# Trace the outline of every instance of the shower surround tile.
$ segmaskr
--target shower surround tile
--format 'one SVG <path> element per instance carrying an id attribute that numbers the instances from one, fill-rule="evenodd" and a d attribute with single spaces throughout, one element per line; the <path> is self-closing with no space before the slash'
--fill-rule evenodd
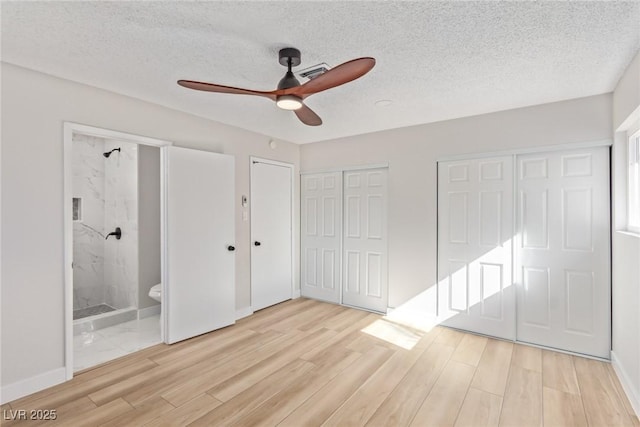
<path id="1" fill-rule="evenodd" d="M 80 220 L 73 223 L 73 262 L 74 310 L 82 309 L 104 303 L 105 296 L 104 281 L 104 208 L 105 204 L 104 185 L 104 140 L 99 138 L 75 134 L 73 138 L 73 148 L 72 152 L 73 164 L 72 170 L 73 174 L 72 186 L 73 190 L 73 197 L 82 199 L 82 215 Z"/>
<path id="2" fill-rule="evenodd" d="M 113 231 L 117 227 L 121 227 L 122 237 L 119 241 L 111 237 L 105 244 L 105 302 L 117 308 L 137 307 L 138 293 L 138 181 L 137 173 L 138 163 L 138 145 L 119 141 L 105 140 L 105 152 L 119 147 L 121 152 L 114 152 L 105 164 L 105 230 Z"/>
<path id="3" fill-rule="evenodd" d="M 105 303 L 118 309 L 137 307 L 138 279 L 138 212 L 137 145 L 120 141 L 115 141 L 83 135 L 75 134 L 73 138 L 73 197 L 82 198 L 82 218 L 73 224 L 74 240 L 73 254 L 74 258 L 74 310 Z M 122 238 L 118 240 L 112 237 L 105 241 L 106 234 L 115 231 L 116 226 L 122 229 Z M 113 152 L 108 159 L 102 154 L 119 147 L 121 152 Z"/>

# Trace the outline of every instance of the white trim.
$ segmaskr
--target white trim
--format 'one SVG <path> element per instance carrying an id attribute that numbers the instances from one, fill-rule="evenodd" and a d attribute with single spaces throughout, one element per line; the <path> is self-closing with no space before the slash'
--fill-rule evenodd
<path id="1" fill-rule="evenodd" d="M 624 368 L 620 362 L 614 351 L 611 351 L 611 362 L 614 372 L 615 372 L 626 395 L 637 416 L 640 417 L 640 390 L 636 389 Z"/>
<path id="2" fill-rule="evenodd" d="M 67 381 L 66 380 L 66 369 L 63 367 L 48 371 L 14 383 L 3 386 L 1 390 L 0 404 L 4 404 L 20 398 Z"/>
<path id="3" fill-rule="evenodd" d="M 246 317 L 250 316 L 254 313 L 251 307 L 247 306 L 239 309 L 236 309 L 236 321 Z"/>
<path id="4" fill-rule="evenodd" d="M 616 230 L 615 233 L 617 233 L 632 237 L 636 238 L 640 238 L 640 233 L 633 231 L 627 230 L 621 229 L 623 230 Z"/>
<path id="5" fill-rule="evenodd" d="M 73 258 L 73 234 L 72 201 L 73 194 L 72 187 L 72 144 L 73 134 L 75 127 L 69 123 L 64 123 L 64 128 L 63 135 L 64 140 L 63 165 L 64 174 L 63 193 L 63 209 L 64 249 L 64 309 L 65 343 L 65 376 L 66 380 L 72 379 L 73 375 L 73 274 L 72 266 Z"/>
<path id="6" fill-rule="evenodd" d="M 295 216 L 295 185 L 294 178 L 295 164 L 252 156 L 250 156 L 250 160 L 249 169 L 250 173 L 249 182 L 251 183 L 251 177 L 253 172 L 252 165 L 256 163 L 270 164 L 271 165 L 284 167 L 290 169 L 290 198 L 291 202 L 290 211 L 291 237 L 291 297 L 294 298 L 295 288 L 296 241 Z M 250 215 L 253 216 L 251 185 L 250 186 L 249 194 L 250 196 Z M 253 239 L 252 230 L 252 218 L 250 218 L 250 246 Z M 252 277 L 250 280 L 250 286 L 253 286 Z M 251 264 L 251 249 L 250 251 L 250 266 Z M 250 304 L 254 304 L 252 300 Z"/>
<path id="7" fill-rule="evenodd" d="M 494 151 L 474 153 L 468 153 L 441 157 L 437 158 L 437 162 L 462 160 L 486 158 L 491 157 L 505 156 L 558 151 L 570 150 L 608 146 L 613 146 L 613 139 L 606 139 L 604 140 L 599 140 L 573 143 L 549 145 L 544 146 Z"/>
<path id="8" fill-rule="evenodd" d="M 144 136 L 112 130 L 91 126 L 70 122 L 64 122 L 65 135 L 68 128 L 74 133 L 76 133 L 108 139 L 111 139 L 138 144 L 160 147 L 173 145 L 172 142 Z"/>
<path id="9" fill-rule="evenodd" d="M 295 289 L 292 296 L 292 299 L 296 299 L 301 297 L 301 290 L 299 289 Z"/>
<path id="10" fill-rule="evenodd" d="M 150 317 L 161 313 L 161 304 L 156 305 L 137 310 L 137 316 L 138 320 Z"/>
<path id="11" fill-rule="evenodd" d="M 294 165 L 293 164 L 280 161 L 252 156 L 250 156 L 250 158 L 251 164 L 258 163 L 268 164 L 278 166 L 280 166 L 293 169 Z"/>
<path id="12" fill-rule="evenodd" d="M 627 155 L 626 168 L 626 192 L 625 196 L 626 204 L 626 231 L 633 233 L 640 233 L 640 206 L 632 202 L 637 198 L 640 193 L 640 184 L 638 176 L 640 165 L 638 160 L 640 157 L 640 130 L 627 132 L 626 151 Z"/>
<path id="13" fill-rule="evenodd" d="M 63 122 L 63 167 L 64 173 L 63 198 L 64 259 L 64 319 L 65 341 L 65 377 L 67 381 L 73 378 L 73 275 L 72 267 L 73 257 L 73 238 L 72 203 L 73 192 L 72 185 L 72 151 L 74 134 L 80 134 L 109 139 L 113 139 L 138 144 L 159 147 L 161 152 L 161 221 L 162 233 L 161 237 L 162 253 L 164 255 L 166 233 L 164 233 L 166 198 L 164 192 L 165 185 L 164 172 L 165 163 L 162 159 L 166 157 L 165 151 L 167 147 L 173 145 L 172 142 L 153 138 L 106 129 L 70 122 Z M 164 258 L 163 259 L 162 283 L 165 283 Z"/>
<path id="14" fill-rule="evenodd" d="M 363 165 L 351 166 L 340 167 L 321 169 L 316 169 L 301 171 L 299 175 L 313 174 L 324 173 L 339 172 L 352 171 L 374 169 L 389 168 L 389 162 L 385 162 L 381 163 Z"/>
<path id="15" fill-rule="evenodd" d="M 168 270 L 169 268 L 168 263 L 167 246 L 168 235 L 167 230 L 168 224 L 167 220 L 168 202 L 168 179 L 167 175 L 168 167 L 168 146 L 160 147 L 160 179 L 161 193 L 160 197 L 161 203 L 161 213 L 160 211 L 161 221 L 161 295 L 163 295 L 165 303 L 161 303 L 160 324 L 161 339 L 163 343 L 167 343 L 168 315 L 166 300 L 167 302 L 169 297 L 168 286 L 169 277 Z"/>

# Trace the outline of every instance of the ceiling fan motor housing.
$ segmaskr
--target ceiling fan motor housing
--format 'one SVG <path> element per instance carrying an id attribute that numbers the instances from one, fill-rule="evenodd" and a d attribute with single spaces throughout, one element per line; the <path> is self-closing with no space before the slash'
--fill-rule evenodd
<path id="1" fill-rule="evenodd" d="M 279 90 L 286 89 L 293 87 L 299 86 L 300 84 L 299 82 L 291 71 L 288 71 L 284 77 L 279 82 L 277 87 Z"/>
<path id="2" fill-rule="evenodd" d="M 300 65 L 301 61 L 301 54 L 299 50 L 295 48 L 284 48 L 279 51 L 279 63 L 287 68 L 289 65 L 289 60 L 291 60 L 291 66 L 294 67 Z"/>
<path id="3" fill-rule="evenodd" d="M 298 86 L 301 84 L 295 77 L 291 70 L 291 68 L 300 64 L 301 60 L 300 50 L 293 48 L 284 48 L 279 51 L 279 63 L 284 66 L 288 67 L 288 70 L 284 77 L 279 81 L 277 88 L 280 90 L 286 89 Z"/>

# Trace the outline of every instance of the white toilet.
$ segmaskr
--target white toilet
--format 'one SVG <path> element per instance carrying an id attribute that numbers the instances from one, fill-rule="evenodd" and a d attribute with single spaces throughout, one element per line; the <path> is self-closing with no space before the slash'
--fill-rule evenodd
<path id="1" fill-rule="evenodd" d="M 157 284 L 150 289 L 149 293 L 149 297 L 159 302 L 162 302 L 162 288 L 161 284 Z"/>

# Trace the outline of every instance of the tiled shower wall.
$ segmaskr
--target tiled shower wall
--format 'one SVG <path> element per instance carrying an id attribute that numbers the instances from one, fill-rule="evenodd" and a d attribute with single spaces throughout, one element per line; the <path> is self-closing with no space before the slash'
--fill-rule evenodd
<path id="1" fill-rule="evenodd" d="M 72 185 L 74 198 L 81 198 L 81 220 L 73 222 L 73 262 L 74 310 L 105 303 L 104 272 L 104 236 L 105 184 L 104 140 L 100 138 L 73 134 L 72 166 L 73 178 Z"/>
<path id="2" fill-rule="evenodd" d="M 119 241 L 112 237 L 105 242 L 104 265 L 105 302 L 116 308 L 137 307 L 138 294 L 138 179 L 137 175 L 138 161 L 138 144 L 117 141 L 105 140 L 105 151 L 120 147 L 121 152 L 114 152 L 110 158 L 105 160 L 105 230 L 109 232 L 114 231 L 116 227 L 121 227 L 122 237 Z"/>
<path id="3" fill-rule="evenodd" d="M 105 140 L 100 138 L 74 134 L 73 139 L 73 197 L 82 197 L 82 220 L 74 222 L 73 250 L 74 262 L 73 274 L 74 296 L 74 310 L 105 303 L 117 309 L 137 306 L 138 278 L 138 229 L 137 176 L 137 145 L 118 141 Z M 122 229 L 122 237 L 119 241 L 114 238 L 104 239 L 108 232 L 113 232 L 117 226 Z M 115 152 L 108 158 L 103 157 L 103 153 L 118 147 L 122 148 L 120 152 Z"/>

